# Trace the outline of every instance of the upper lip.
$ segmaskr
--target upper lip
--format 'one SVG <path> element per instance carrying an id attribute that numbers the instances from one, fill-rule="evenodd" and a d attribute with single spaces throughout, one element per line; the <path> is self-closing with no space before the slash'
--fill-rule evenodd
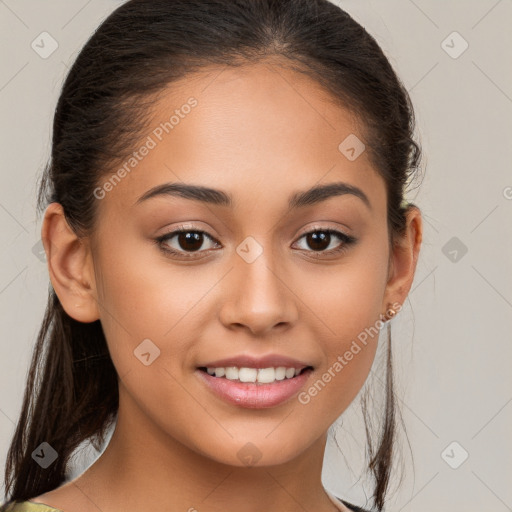
<path id="1" fill-rule="evenodd" d="M 302 369 L 311 365 L 293 358 L 277 354 L 269 354 L 265 356 L 259 357 L 252 356 L 245 354 L 212 361 L 199 366 L 200 367 L 234 367 L 263 368 L 276 367 L 297 368 Z"/>

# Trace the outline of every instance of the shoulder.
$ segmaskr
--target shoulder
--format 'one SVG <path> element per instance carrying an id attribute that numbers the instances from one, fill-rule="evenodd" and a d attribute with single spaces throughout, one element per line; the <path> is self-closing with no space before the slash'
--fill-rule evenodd
<path id="1" fill-rule="evenodd" d="M 43 503 L 38 503 L 27 501 L 23 501 L 19 502 L 15 502 L 8 505 L 3 505 L 0 509 L 1 512 L 62 512 L 61 510 L 49 506 Z M 371 512 L 367 510 L 352 504 L 344 500 L 336 498 L 341 502 L 353 512 Z"/>
<path id="2" fill-rule="evenodd" d="M 42 503 L 37 503 L 29 501 L 17 501 L 5 506 L 5 504 L 0 507 L 0 512 L 63 512 L 58 509 L 54 508 Z"/>
<path id="3" fill-rule="evenodd" d="M 340 501 L 353 512 L 372 512 L 368 510 L 360 507 L 359 507 L 348 502 L 339 498 L 336 498 Z"/>

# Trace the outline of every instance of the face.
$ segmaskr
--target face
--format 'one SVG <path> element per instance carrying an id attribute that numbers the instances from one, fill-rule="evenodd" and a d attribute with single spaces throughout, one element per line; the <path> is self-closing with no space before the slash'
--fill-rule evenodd
<path id="1" fill-rule="evenodd" d="M 366 150 L 357 157 L 338 148 L 347 137 L 365 138 L 354 118 L 344 109 L 333 106 L 325 92 L 313 81 L 286 68 L 262 63 L 234 69 L 210 70 L 171 86 L 156 104 L 149 127 L 136 150 L 135 160 L 129 161 L 114 182 L 108 173 L 97 189 L 99 221 L 91 244 L 98 311 L 113 361 L 120 378 L 120 415 L 145 424 L 212 460 L 242 467 L 247 452 L 264 465 L 290 461 L 321 437 L 352 401 L 368 376 L 379 338 L 374 332 L 389 301 L 386 291 L 390 258 L 384 181 L 370 164 Z M 237 383 L 230 378 L 213 376 L 202 368 L 249 367 L 229 377 L 253 379 L 257 368 L 294 368 L 303 372 L 290 379 L 283 370 L 259 372 L 261 380 L 278 378 L 272 383 Z M 158 187 L 171 184 L 211 188 L 218 192 L 201 193 Z M 326 191 L 302 196 L 307 190 L 337 184 Z"/>

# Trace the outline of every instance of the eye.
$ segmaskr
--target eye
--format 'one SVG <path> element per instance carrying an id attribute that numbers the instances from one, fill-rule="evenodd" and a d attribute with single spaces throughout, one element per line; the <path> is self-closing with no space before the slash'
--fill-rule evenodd
<path id="1" fill-rule="evenodd" d="M 356 238 L 340 231 L 329 228 L 321 228 L 319 227 L 302 235 L 299 240 L 304 239 L 307 245 L 312 248 L 312 251 L 305 249 L 308 252 L 312 252 L 321 253 L 320 256 L 313 256 L 315 257 L 319 257 L 337 254 L 347 250 L 350 245 L 356 242 Z M 341 245 L 338 241 L 338 244 L 334 243 L 334 249 L 333 246 L 335 239 L 341 240 Z"/>
<path id="2" fill-rule="evenodd" d="M 206 239 L 217 245 L 219 245 L 216 240 L 204 231 L 183 227 L 181 227 L 169 233 L 156 238 L 155 241 L 164 252 L 180 257 L 188 258 L 197 256 L 188 253 L 205 252 L 200 250 L 203 246 Z M 174 242 L 174 246 L 169 242 Z"/>
<path id="3" fill-rule="evenodd" d="M 185 227 L 181 227 L 169 233 L 156 238 L 155 241 L 163 252 L 173 257 L 192 258 L 198 259 L 196 253 L 206 252 L 203 246 L 206 241 L 210 241 L 215 246 L 220 247 L 219 243 L 205 231 Z M 348 249 L 348 246 L 356 242 L 357 239 L 340 231 L 329 228 L 322 228 L 318 227 L 302 235 L 299 240 L 304 239 L 306 243 L 312 250 L 301 248 L 307 252 L 320 254 L 314 258 L 333 255 L 340 253 Z M 341 240 L 338 244 L 334 243 L 334 249 L 332 246 L 336 239 Z"/>

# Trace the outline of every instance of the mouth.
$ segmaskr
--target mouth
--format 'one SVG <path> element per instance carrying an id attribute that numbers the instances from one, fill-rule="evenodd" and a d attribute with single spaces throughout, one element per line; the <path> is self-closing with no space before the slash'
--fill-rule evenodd
<path id="1" fill-rule="evenodd" d="M 215 378 L 220 379 L 229 380 L 233 382 L 260 385 L 267 385 L 282 381 L 290 380 L 313 370 L 313 366 L 306 366 L 298 368 L 281 366 L 277 367 L 258 368 L 246 367 L 226 366 L 228 367 L 198 367 L 199 370 Z"/>
<path id="2" fill-rule="evenodd" d="M 225 367 L 201 367 L 196 368 L 196 374 L 209 391 L 222 400 L 234 406 L 250 409 L 264 409 L 278 406 L 290 401 L 307 384 L 313 371 L 313 366 L 291 367 L 270 367 L 262 368 L 229 366 Z"/>

